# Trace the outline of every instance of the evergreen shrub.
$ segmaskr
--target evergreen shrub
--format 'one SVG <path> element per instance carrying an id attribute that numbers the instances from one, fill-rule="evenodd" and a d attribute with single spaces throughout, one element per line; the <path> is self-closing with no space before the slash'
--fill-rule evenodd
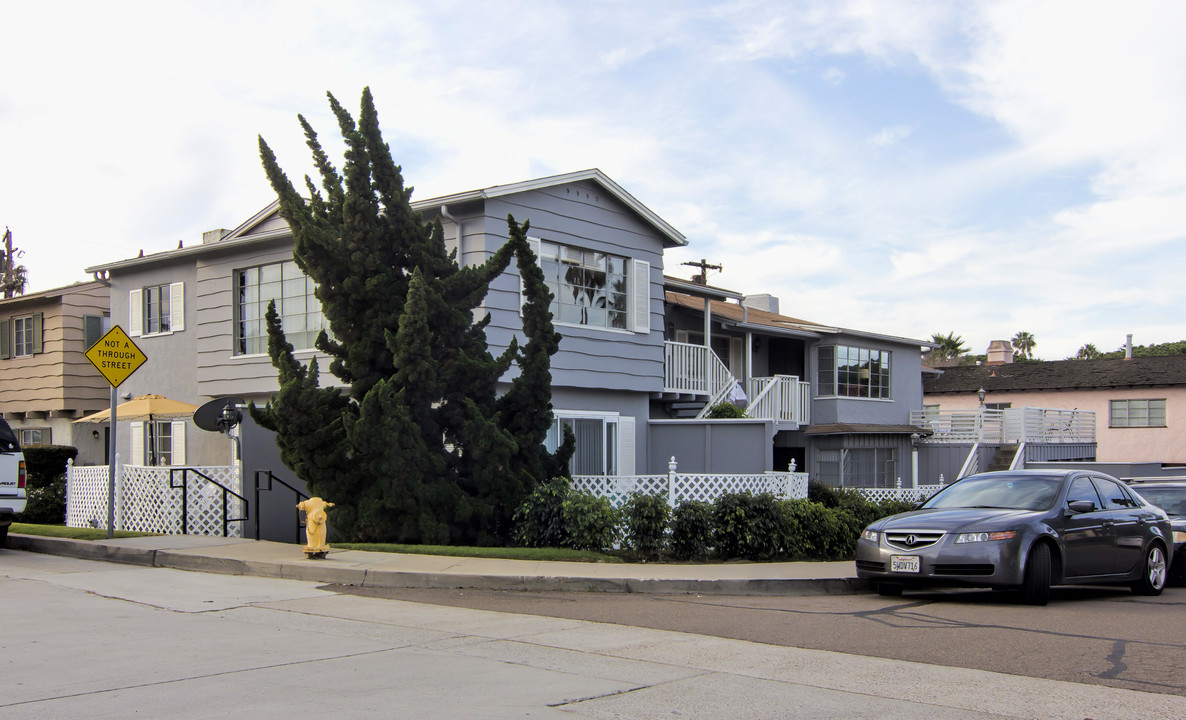
<path id="1" fill-rule="evenodd" d="M 532 492 L 515 511 L 513 515 L 514 528 L 513 535 L 518 544 L 528 547 L 562 547 L 567 537 L 565 530 L 564 502 L 570 491 L 569 479 L 562 477 L 555 477 L 537 484 Z"/>
<path id="2" fill-rule="evenodd" d="M 625 529 L 625 546 L 644 559 L 655 559 L 665 547 L 668 529 L 671 518 L 671 510 L 664 496 L 633 493 L 622 508 L 622 516 Z"/>
<path id="3" fill-rule="evenodd" d="M 17 522 L 40 524 L 64 524 L 66 515 L 66 464 L 77 457 L 78 449 L 70 446 L 44 445 L 23 447 L 26 462 L 27 478 L 27 503 L 25 511 L 15 517 Z"/>
<path id="4" fill-rule="evenodd" d="M 735 405 L 731 402 L 725 401 L 712 406 L 706 416 L 709 419 L 743 419 L 747 417 L 745 410 Z"/>
<path id="5" fill-rule="evenodd" d="M 610 549 L 618 539 L 620 515 L 608 498 L 570 490 L 562 505 L 566 546 L 578 550 L 601 551 Z"/>
<path id="6" fill-rule="evenodd" d="M 680 560 L 706 560 L 712 545 L 713 536 L 712 505 L 702 501 L 686 501 L 681 503 L 673 510 L 671 524 L 672 528 L 671 549 L 673 556 Z"/>

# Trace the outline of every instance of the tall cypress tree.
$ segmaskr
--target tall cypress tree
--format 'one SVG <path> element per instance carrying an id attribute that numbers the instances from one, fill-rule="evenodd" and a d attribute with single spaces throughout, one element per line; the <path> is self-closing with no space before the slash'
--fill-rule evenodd
<path id="1" fill-rule="evenodd" d="M 307 200 L 295 190 L 262 137 L 259 145 L 265 171 L 279 198 L 280 212 L 294 233 L 294 260 L 313 281 L 331 332 L 319 334 L 316 345 L 331 358 L 329 369 L 350 392 L 320 387 L 315 360 L 306 368 L 295 359 L 274 311 L 269 313 L 269 350 L 282 387 L 265 409 L 251 408 L 258 422 L 277 433 L 283 459 L 315 492 L 336 503 L 335 524 L 347 536 L 376 540 L 500 542 L 510 534 L 509 516 L 536 481 L 545 479 L 558 462 L 543 448 L 539 422 L 551 423 L 549 359 L 559 345 L 547 308 L 551 298 L 541 278 L 526 287 L 531 319 L 525 349 L 515 342 L 499 357 L 491 356 L 484 331 L 490 316 L 474 319 L 491 283 L 517 255 L 521 273 L 526 259 L 538 274 L 523 229 L 508 218 L 511 239 L 479 266 L 460 267 L 446 249 L 441 222 L 426 223 L 410 204 L 411 193 L 381 136 L 371 91 L 364 89 L 358 124 L 331 94 L 328 99 L 347 147 L 342 173 L 332 165 L 307 120 L 299 117 L 320 178 L 320 188 L 306 176 Z M 497 397 L 497 381 L 517 361 L 523 368 L 504 401 Z"/>

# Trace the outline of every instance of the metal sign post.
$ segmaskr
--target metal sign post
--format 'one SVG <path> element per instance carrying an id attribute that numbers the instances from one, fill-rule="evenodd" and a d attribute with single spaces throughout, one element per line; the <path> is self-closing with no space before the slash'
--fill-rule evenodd
<path id="1" fill-rule="evenodd" d="M 107 380 L 111 386 L 110 397 L 110 435 L 107 539 L 113 538 L 115 519 L 114 507 L 117 443 L 117 389 L 122 382 L 148 360 L 143 353 L 118 325 L 115 325 L 98 341 L 86 351 L 85 356 Z"/>

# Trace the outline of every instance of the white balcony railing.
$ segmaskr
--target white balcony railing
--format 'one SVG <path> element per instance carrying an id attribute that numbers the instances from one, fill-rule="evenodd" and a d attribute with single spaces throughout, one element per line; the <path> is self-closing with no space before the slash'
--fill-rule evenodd
<path id="1" fill-rule="evenodd" d="M 1037 443 L 1041 444 L 1076 443 L 1096 443 L 1094 412 L 1088 411 L 1023 407 L 1001 410 L 989 409 L 958 411 L 911 411 L 910 421 L 912 425 L 929 429 L 934 433 L 924 440 L 930 443 L 971 443 L 982 442 L 1004 444 Z"/>
<path id="2" fill-rule="evenodd" d="M 665 342 L 665 392 L 705 395 L 711 394 L 709 383 L 709 356 L 712 355 L 710 348 L 702 345 L 674 342 Z M 712 359 L 719 361 L 713 354 Z"/>
<path id="3" fill-rule="evenodd" d="M 711 349 L 703 345 L 667 341 L 665 345 L 665 392 L 702 396 L 706 404 L 698 417 L 702 418 L 715 403 L 726 400 L 738 381 Z M 811 396 L 809 383 L 800 380 L 797 376 L 779 375 L 771 377 L 751 378 L 744 387 L 748 401 L 747 414 L 750 418 L 772 420 L 778 423 L 804 425 L 809 422 Z"/>
<path id="4" fill-rule="evenodd" d="M 778 375 L 773 377 L 765 377 L 751 378 L 747 384 L 747 396 L 749 400 L 747 415 L 759 419 L 767 419 L 782 423 L 808 424 L 810 416 L 810 384 L 799 380 L 798 376 Z"/>

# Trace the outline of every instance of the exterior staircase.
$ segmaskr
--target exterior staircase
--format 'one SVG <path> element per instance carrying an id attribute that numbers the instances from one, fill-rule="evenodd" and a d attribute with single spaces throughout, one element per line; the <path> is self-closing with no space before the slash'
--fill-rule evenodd
<path id="1" fill-rule="evenodd" d="M 1010 469 L 1011 466 L 1020 446 L 1017 444 L 1009 444 L 1000 446 L 989 465 L 988 471 L 1001 471 Z"/>

